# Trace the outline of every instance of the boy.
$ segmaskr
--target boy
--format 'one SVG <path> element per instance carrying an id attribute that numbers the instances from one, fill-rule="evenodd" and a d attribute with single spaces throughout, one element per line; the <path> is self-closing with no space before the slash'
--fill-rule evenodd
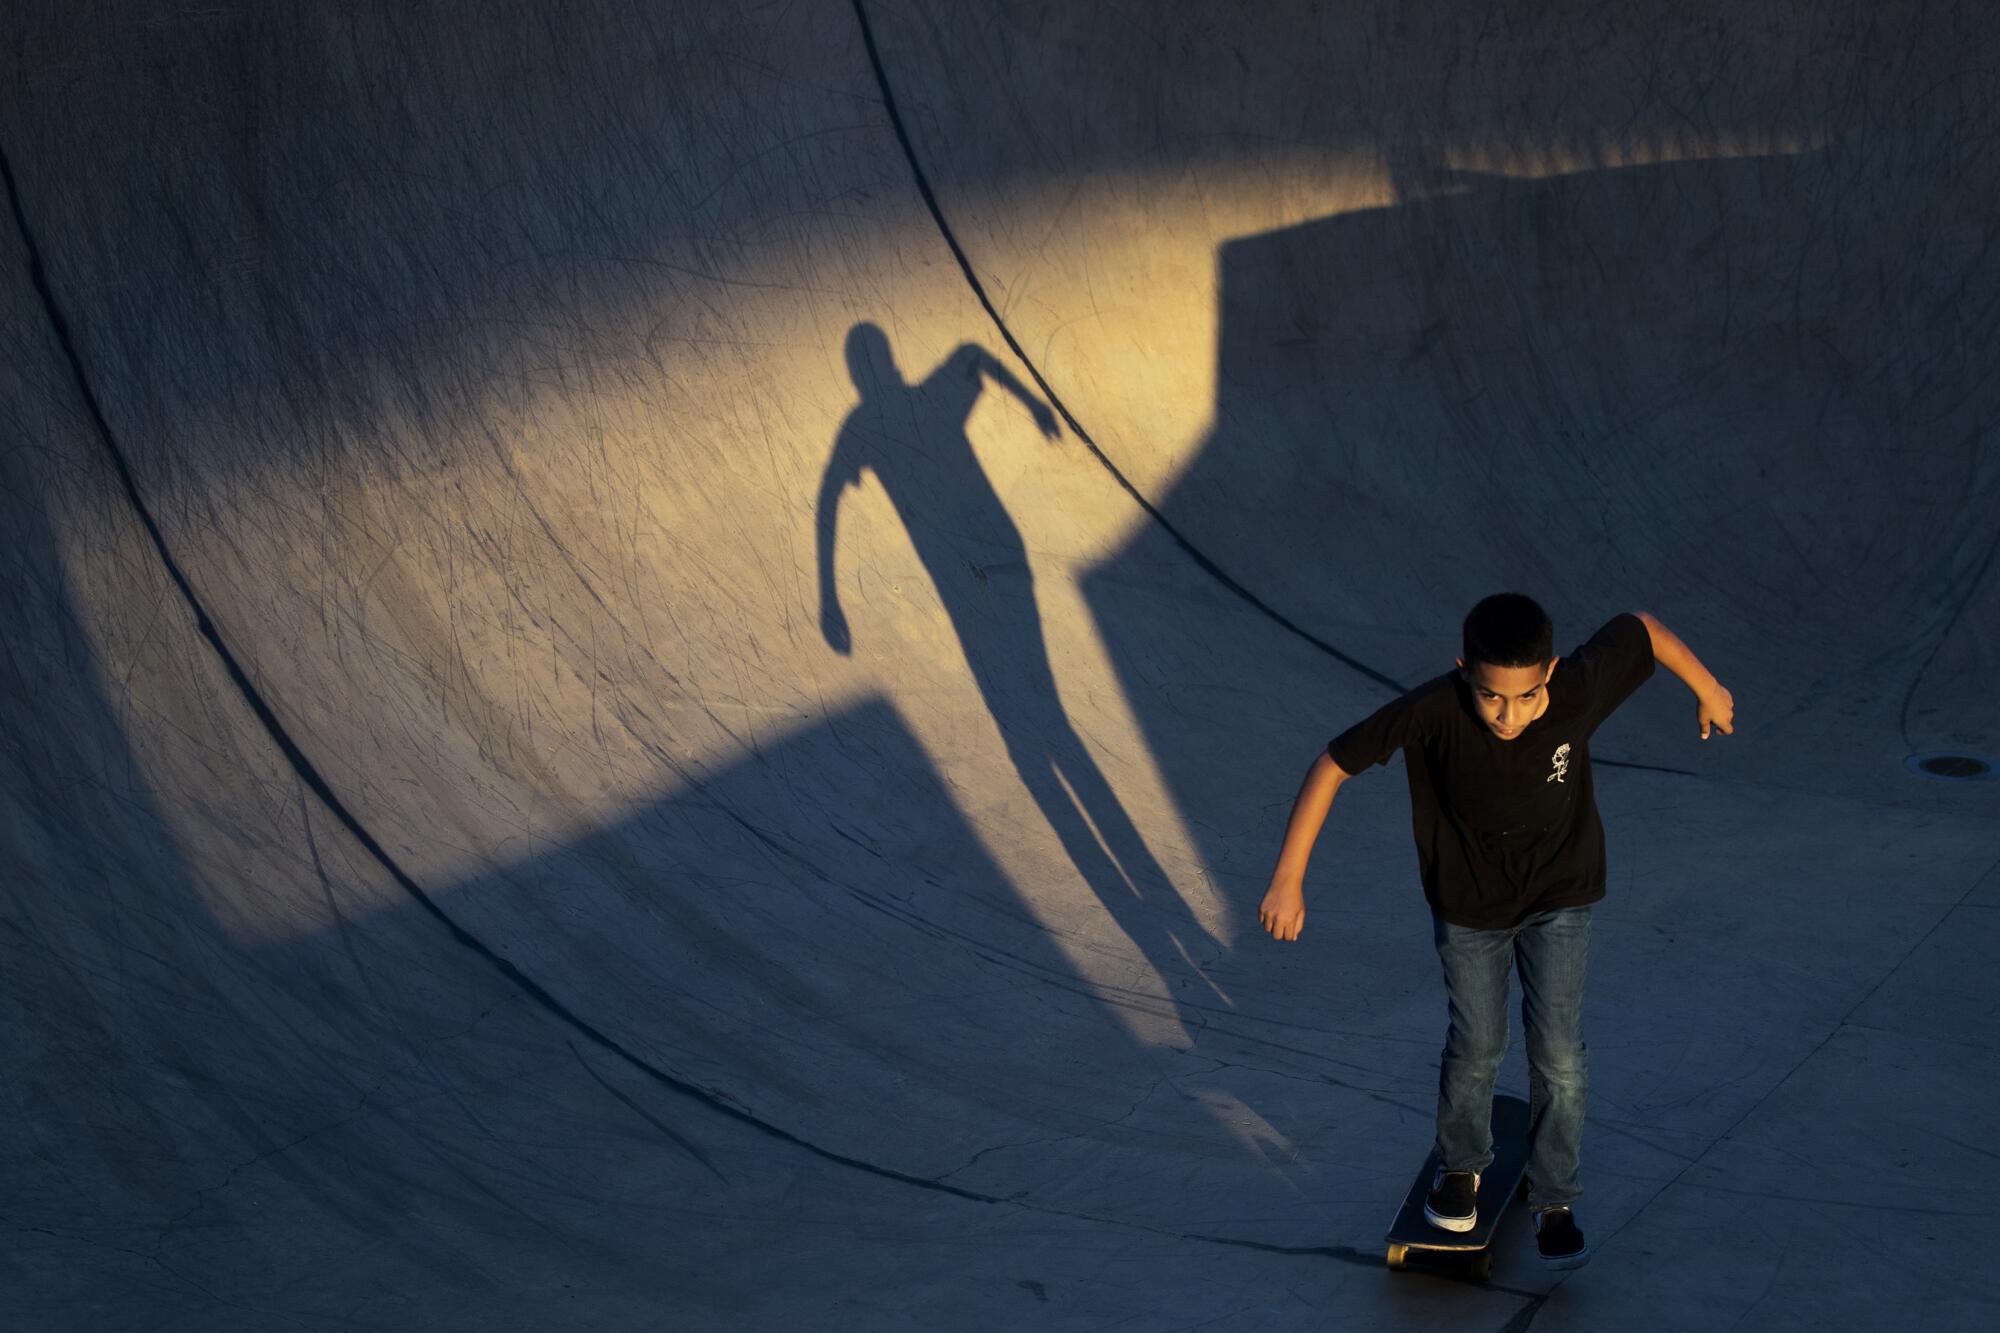
<path id="1" fill-rule="evenodd" d="M 1507 1044 L 1508 972 L 1519 969 L 1530 1072 L 1529 1194 L 1540 1255 L 1551 1268 L 1575 1268 L 1588 1261 L 1588 1245 L 1573 1215 L 1587 1079 L 1580 1013 L 1592 904 L 1605 896 L 1606 860 L 1587 747 L 1590 734 L 1662 663 L 1697 695 L 1699 734 L 1733 734 L 1733 699 L 1678 638 L 1645 612 L 1616 616 L 1566 659 L 1552 657 L 1553 625 L 1538 603 L 1516 593 L 1481 600 L 1464 620 L 1459 668 L 1419 686 L 1336 737 L 1312 765 L 1299 792 L 1259 918 L 1278 941 L 1297 940 L 1304 921 L 1303 880 L 1310 851 L 1340 784 L 1401 749 L 1405 759 L 1422 880 L 1445 980 L 1450 1022 L 1441 1061 L 1436 1141 L 1440 1162 L 1425 1208 L 1431 1224 L 1455 1232 L 1473 1228 L 1479 1177 L 1493 1159 L 1490 1117 L 1495 1076 Z"/>

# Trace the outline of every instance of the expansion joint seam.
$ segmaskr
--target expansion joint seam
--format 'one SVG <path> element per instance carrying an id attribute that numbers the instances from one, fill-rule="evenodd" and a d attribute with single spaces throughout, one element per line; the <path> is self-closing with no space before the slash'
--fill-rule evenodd
<path id="1" fill-rule="evenodd" d="M 7 152 L 0 147 L 0 175 L 26 256 L 30 279 L 92 426 L 128 503 L 146 533 L 166 573 L 193 616 L 198 633 L 214 653 L 242 699 L 299 780 L 424 912 L 441 925 L 455 943 L 478 957 L 538 1007 L 593 1045 L 664 1089 L 691 1100 L 716 1113 L 829 1162 L 902 1183 L 986 1204 L 1010 1201 L 901 1172 L 827 1149 L 728 1103 L 707 1090 L 663 1070 L 584 1018 L 542 985 L 454 920 L 375 838 L 298 745 L 221 634 L 171 550 L 139 487 L 94 389 L 70 325 L 55 294 Z"/>
<path id="2" fill-rule="evenodd" d="M 1243 1239 L 1178 1232 L 1130 1220 L 1083 1213 L 967 1189 L 836 1152 L 728 1103 L 720 1096 L 663 1070 L 591 1022 L 451 917 L 370 832 L 295 741 L 220 632 L 170 548 L 142 493 L 98 398 L 42 258 L 41 249 L 28 218 L 9 154 L 0 146 L 0 177 L 27 260 L 30 280 L 96 436 L 129 504 L 168 576 L 194 618 L 197 631 L 215 655 L 246 706 L 301 783 L 409 897 L 461 947 L 478 958 L 544 1013 L 655 1085 L 756 1132 L 832 1164 L 904 1185 L 981 1204 L 1010 1206 L 1051 1216 L 1211 1244 L 1290 1255 L 1324 1255 L 1352 1261 L 1359 1257 L 1334 1249 L 1281 1247 Z M 727 1181 L 703 1154 L 675 1136 L 709 1172 Z"/>
<path id="3" fill-rule="evenodd" d="M 918 191 L 944 243 L 956 261 L 969 288 L 1005 343 L 1045 398 L 1077 438 L 1119 486 L 1162 532 L 1200 569 L 1237 598 L 1275 624 L 1373 682 L 1400 696 L 1412 687 L 1345 652 L 1294 621 L 1226 571 L 1173 524 L 1111 460 L 1044 377 L 1037 363 L 1029 356 L 994 303 L 944 213 L 903 119 L 862 0 L 851 0 L 883 104 Z M 1596 766 L 1695 776 L 1691 770 L 1592 757 Z"/>
<path id="4" fill-rule="evenodd" d="M 1107 455 L 1046 380 L 1037 364 L 1026 352 L 992 300 L 942 210 L 928 176 L 919 159 L 895 97 L 862 0 L 852 0 L 861 33 L 886 112 L 910 168 L 916 186 L 942 238 L 962 272 L 968 286 L 1005 343 L 1046 400 L 1114 481 L 1197 567 L 1261 615 L 1370 680 L 1399 695 L 1409 687 L 1339 649 L 1285 615 L 1223 569 L 1162 514 Z"/>

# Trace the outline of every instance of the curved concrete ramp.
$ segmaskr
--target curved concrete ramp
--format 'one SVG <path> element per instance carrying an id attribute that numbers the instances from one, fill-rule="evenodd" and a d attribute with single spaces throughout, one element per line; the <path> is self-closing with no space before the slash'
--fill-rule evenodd
<path id="1" fill-rule="evenodd" d="M 0 1113 L 0 1323 L 79 1329 L 1986 1327 L 2000 1298 L 1980 1237 L 1996 1217 L 1992 953 L 2000 942 L 2000 784 L 1921 778 L 1910 755 L 2000 752 L 2000 476 L 1992 15 L 1982 6 L 1719 6 L 1697 21 L 1623 3 L 1555 20 L 1436 4 L 1189 19 L 1177 7 L 790 5 L 64 5 L 11 16 L 0 90 L 8 217 L 0 232 Z M 1737 694 L 1738 736 L 1698 742 L 1690 699 L 1663 674 L 1603 731 L 1596 751 L 1614 882 L 1596 921 L 1585 1217 L 1599 1254 L 1577 1275 L 1545 1273 L 1517 1217 L 1487 1287 L 1388 1275 L 1378 1240 L 1428 1141 L 1443 1007 L 1396 777 L 1349 786 L 1318 849 L 1305 938 L 1274 945 L 1254 917 L 1298 774 L 1329 734 L 1450 662 L 1466 605 L 1501 586 L 1542 596 L 1567 647 L 1615 611 L 1644 606 L 1680 630 Z"/>

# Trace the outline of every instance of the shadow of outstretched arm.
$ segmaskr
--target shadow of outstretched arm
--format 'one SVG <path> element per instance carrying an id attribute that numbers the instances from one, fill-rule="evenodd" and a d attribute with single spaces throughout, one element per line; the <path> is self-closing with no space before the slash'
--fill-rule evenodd
<path id="1" fill-rule="evenodd" d="M 1053 409 L 1015 376 L 1005 364 L 982 347 L 968 343 L 961 347 L 957 355 L 971 357 L 977 372 L 982 373 L 1013 395 L 1028 409 L 1038 428 L 1046 438 L 1053 440 L 1059 435 L 1058 421 Z"/>
<path id="2" fill-rule="evenodd" d="M 861 466 L 850 425 L 842 428 L 822 477 L 816 508 L 816 541 L 821 631 L 828 645 L 843 657 L 852 652 L 851 632 L 840 603 L 836 575 L 837 522 L 840 501 L 845 488 L 859 485 Z"/>

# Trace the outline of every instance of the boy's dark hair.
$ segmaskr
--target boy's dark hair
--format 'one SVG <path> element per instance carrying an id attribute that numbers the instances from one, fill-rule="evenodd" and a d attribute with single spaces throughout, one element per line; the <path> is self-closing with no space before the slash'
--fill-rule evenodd
<path id="1" fill-rule="evenodd" d="M 1542 667 L 1553 657 L 1553 624 L 1546 612 L 1532 598 L 1516 593 L 1501 593 L 1484 598 L 1470 612 L 1463 623 L 1462 642 L 1463 661 L 1469 671 L 1481 662 L 1500 667 Z"/>

